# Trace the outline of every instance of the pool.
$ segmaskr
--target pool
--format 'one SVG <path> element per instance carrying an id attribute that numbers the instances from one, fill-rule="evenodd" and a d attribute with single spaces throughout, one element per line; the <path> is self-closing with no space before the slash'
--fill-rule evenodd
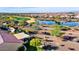
<path id="1" fill-rule="evenodd" d="M 40 20 L 37 22 L 41 25 L 52 25 L 57 24 L 55 23 L 57 22 L 53 21 L 41 20 Z M 60 22 L 60 25 L 65 26 L 79 26 L 79 22 Z"/>

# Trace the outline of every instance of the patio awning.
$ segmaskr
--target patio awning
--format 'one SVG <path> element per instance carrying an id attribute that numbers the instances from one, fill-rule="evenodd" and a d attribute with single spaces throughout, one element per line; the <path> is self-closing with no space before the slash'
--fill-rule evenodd
<path id="1" fill-rule="evenodd" d="M 14 34 L 14 36 L 18 39 L 20 39 L 29 38 L 30 36 L 22 32 L 23 33 Z"/>

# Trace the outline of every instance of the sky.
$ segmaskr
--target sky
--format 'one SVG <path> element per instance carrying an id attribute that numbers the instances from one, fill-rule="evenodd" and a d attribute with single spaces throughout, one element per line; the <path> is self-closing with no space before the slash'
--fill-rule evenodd
<path id="1" fill-rule="evenodd" d="M 0 12 L 3 13 L 38 13 L 51 12 L 79 12 L 79 7 L 0 7 Z"/>

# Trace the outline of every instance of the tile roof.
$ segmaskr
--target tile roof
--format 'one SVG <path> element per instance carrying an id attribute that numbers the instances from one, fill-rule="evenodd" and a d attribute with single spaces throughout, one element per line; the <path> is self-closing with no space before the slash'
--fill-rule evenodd
<path id="1" fill-rule="evenodd" d="M 22 43 L 23 41 L 22 40 L 18 40 L 16 37 L 11 34 L 1 30 L 0 29 L 0 33 L 4 41 L 4 42 L 9 43 Z"/>

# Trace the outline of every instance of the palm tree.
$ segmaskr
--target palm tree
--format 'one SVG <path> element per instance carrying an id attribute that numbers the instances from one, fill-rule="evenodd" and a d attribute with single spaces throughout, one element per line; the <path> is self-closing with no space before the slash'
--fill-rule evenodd
<path id="1" fill-rule="evenodd" d="M 58 36 L 60 33 L 60 26 L 58 25 L 57 24 L 51 32 L 51 35 L 54 36 Z"/>
<path id="2" fill-rule="evenodd" d="M 54 17 L 55 20 L 53 20 L 57 23 L 56 24 L 60 25 L 61 24 L 60 21 L 61 18 L 60 15 Z"/>
<path id="3" fill-rule="evenodd" d="M 19 47 L 18 47 L 17 51 L 26 51 L 27 49 L 28 48 L 24 45 L 23 45 Z"/>
<path id="4" fill-rule="evenodd" d="M 29 51 L 35 51 L 44 50 L 38 46 L 42 45 L 41 44 L 41 40 L 37 38 L 33 38 L 32 40 L 28 40 L 28 42 L 24 42 L 22 46 L 21 46 L 16 50 L 21 51 L 26 51 L 24 50 Z"/>
<path id="5" fill-rule="evenodd" d="M 55 21 L 56 24 L 61 25 L 61 22 L 59 21 Z"/>
<path id="6" fill-rule="evenodd" d="M 42 45 L 41 40 L 37 38 L 35 38 L 30 41 L 30 46 L 36 47 L 38 51 L 39 50 L 44 50 L 38 46 L 41 46 Z"/>

